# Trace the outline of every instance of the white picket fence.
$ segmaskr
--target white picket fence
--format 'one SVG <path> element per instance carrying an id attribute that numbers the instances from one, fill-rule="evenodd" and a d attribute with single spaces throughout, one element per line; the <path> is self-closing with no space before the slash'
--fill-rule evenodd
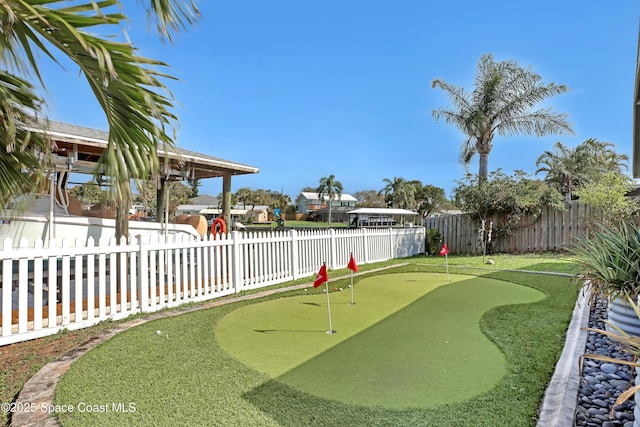
<path id="1" fill-rule="evenodd" d="M 63 329 L 80 329 L 108 319 L 122 319 L 135 313 L 150 312 L 187 303 L 207 300 L 315 275 L 324 261 L 330 269 L 346 268 L 351 252 L 359 265 L 424 253 L 425 229 L 421 227 L 406 228 L 325 230 L 258 232 L 236 232 L 199 241 L 139 241 L 117 245 L 115 241 L 96 246 L 92 241 L 82 246 L 63 240 L 58 245 L 54 239 L 46 249 L 40 240 L 30 247 L 26 241 L 20 242 L 20 249 L 12 249 L 12 240 L 6 239 L 0 252 L 0 346 L 54 334 Z"/>

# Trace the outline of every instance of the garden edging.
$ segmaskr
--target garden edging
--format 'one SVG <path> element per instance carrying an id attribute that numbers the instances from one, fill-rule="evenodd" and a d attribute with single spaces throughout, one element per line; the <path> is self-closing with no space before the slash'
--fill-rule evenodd
<path id="1" fill-rule="evenodd" d="M 564 346 L 553 375 L 546 389 L 540 409 L 537 427 L 567 427 L 575 425 L 575 418 L 580 381 L 579 372 L 579 357 L 584 354 L 587 337 L 587 331 L 583 329 L 587 327 L 590 314 L 589 295 L 585 292 L 581 291 L 578 297 L 567 332 Z"/>

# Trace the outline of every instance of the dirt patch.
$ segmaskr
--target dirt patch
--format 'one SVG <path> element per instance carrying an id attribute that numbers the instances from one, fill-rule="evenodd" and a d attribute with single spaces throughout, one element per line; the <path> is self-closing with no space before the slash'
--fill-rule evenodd
<path id="1" fill-rule="evenodd" d="M 86 341 L 99 335 L 106 329 L 113 327 L 113 323 L 105 322 L 96 326 L 76 331 L 65 331 L 55 335 L 0 347 L 0 403 L 13 402 L 26 382 L 30 378 L 41 368 L 46 364 L 57 359 Z M 8 413 L 0 411 L 0 425 L 7 425 L 9 420 Z"/>

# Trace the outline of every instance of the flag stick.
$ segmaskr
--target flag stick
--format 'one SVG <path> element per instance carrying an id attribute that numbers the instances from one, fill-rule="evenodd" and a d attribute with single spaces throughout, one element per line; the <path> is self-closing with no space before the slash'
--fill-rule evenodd
<path id="1" fill-rule="evenodd" d="M 354 293 L 353 276 L 353 271 L 351 271 L 350 279 L 351 297 L 351 305 L 353 305 L 355 304 L 354 299 Z"/>
<path id="2" fill-rule="evenodd" d="M 446 271 L 447 277 L 447 281 L 450 282 L 449 272 L 448 263 L 448 251 L 449 253 L 448 247 L 445 240 L 443 243 L 442 250 L 441 248 L 440 255 L 443 256 L 444 254 L 445 258 Z"/>
<path id="3" fill-rule="evenodd" d="M 325 286 L 327 298 L 328 317 L 329 323 L 329 329 L 326 334 L 334 334 L 337 332 L 332 329 L 331 315 L 330 308 L 329 290 L 328 286 L 328 282 L 329 281 L 325 282 Z"/>
<path id="4" fill-rule="evenodd" d="M 351 297 L 351 305 L 355 305 L 354 296 L 354 289 L 353 276 L 355 271 L 358 271 L 357 264 L 354 257 L 353 256 L 353 252 L 351 252 L 350 255 L 349 262 L 347 266 L 351 271 L 350 279 Z"/>
<path id="5" fill-rule="evenodd" d="M 446 267 L 447 281 L 450 282 L 449 272 L 448 263 L 448 254 L 449 253 L 445 254 L 445 261 Z"/>

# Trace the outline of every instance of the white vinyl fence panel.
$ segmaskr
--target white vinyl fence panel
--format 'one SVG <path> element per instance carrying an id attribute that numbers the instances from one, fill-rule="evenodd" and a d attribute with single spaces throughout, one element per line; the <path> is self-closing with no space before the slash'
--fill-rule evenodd
<path id="1" fill-rule="evenodd" d="M 108 319 L 121 319 L 140 312 L 152 312 L 186 303 L 203 301 L 315 275 L 324 261 L 330 269 L 345 268 L 352 253 L 359 265 L 424 253 L 425 229 L 421 227 L 378 229 L 329 229 L 325 230 L 257 232 L 233 232 L 228 235 L 216 235 L 203 240 L 143 240 L 139 238 L 128 244 L 124 240 L 118 245 L 115 240 L 98 244 L 91 239 L 84 245 L 74 242 L 52 240 L 46 249 L 40 240 L 30 247 L 27 241 L 21 241 L 18 249 L 13 249 L 13 242 L 8 238 L 0 248 L 0 346 L 57 333 L 63 329 L 81 329 Z"/>

